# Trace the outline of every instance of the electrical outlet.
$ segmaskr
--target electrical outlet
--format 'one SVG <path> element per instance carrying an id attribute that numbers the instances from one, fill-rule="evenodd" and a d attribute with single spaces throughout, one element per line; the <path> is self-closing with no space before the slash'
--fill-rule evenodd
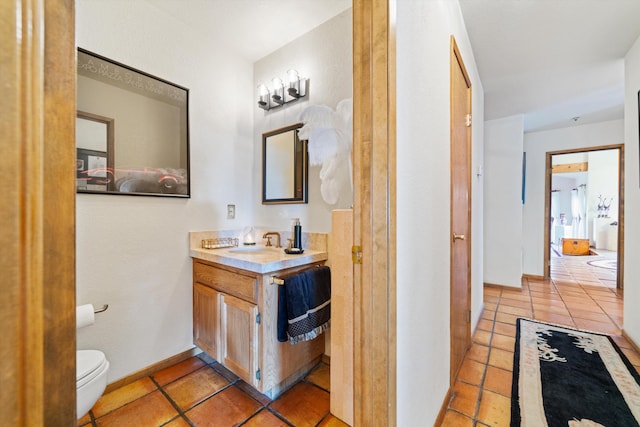
<path id="1" fill-rule="evenodd" d="M 234 204 L 231 204 L 227 205 L 227 219 L 235 219 L 236 208 Z"/>

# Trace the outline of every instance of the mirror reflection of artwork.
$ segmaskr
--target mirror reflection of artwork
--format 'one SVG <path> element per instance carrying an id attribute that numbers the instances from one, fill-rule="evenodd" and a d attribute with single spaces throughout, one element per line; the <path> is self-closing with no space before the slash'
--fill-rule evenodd
<path id="1" fill-rule="evenodd" d="M 190 197 L 189 172 L 188 126 L 188 93 L 187 89 L 82 49 L 78 49 L 77 88 L 78 114 L 76 124 L 76 141 L 78 153 L 78 192 L 186 197 Z"/>
<path id="2" fill-rule="evenodd" d="M 303 124 L 296 124 L 287 127 L 264 133 L 263 138 L 263 204 L 307 203 L 307 186 L 308 166 L 306 141 L 298 138 L 298 130 Z"/>

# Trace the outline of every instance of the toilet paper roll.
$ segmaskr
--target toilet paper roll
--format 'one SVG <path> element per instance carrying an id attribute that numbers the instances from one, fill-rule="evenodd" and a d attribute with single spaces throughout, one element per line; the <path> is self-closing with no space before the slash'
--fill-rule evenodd
<path id="1" fill-rule="evenodd" d="M 76 325 L 77 329 L 87 326 L 92 325 L 95 320 L 94 308 L 92 304 L 84 304 L 86 305 L 76 306 Z"/>

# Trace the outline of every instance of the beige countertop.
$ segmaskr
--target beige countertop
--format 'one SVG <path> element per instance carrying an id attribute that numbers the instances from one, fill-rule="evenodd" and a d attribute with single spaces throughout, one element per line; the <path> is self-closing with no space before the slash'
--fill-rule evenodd
<path id="1" fill-rule="evenodd" d="M 258 245 L 250 247 L 241 246 L 233 248 L 228 248 L 206 249 L 192 245 L 190 248 L 190 256 L 194 258 L 200 259 L 249 271 L 263 274 L 303 265 L 315 262 L 327 260 L 328 256 L 327 252 L 309 249 L 305 249 L 302 254 L 286 254 L 283 248 L 267 247 Z"/>

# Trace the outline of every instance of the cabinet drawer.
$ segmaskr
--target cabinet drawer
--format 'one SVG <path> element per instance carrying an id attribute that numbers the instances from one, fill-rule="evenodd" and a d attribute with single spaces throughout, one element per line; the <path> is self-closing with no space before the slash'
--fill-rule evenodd
<path id="1" fill-rule="evenodd" d="M 215 289 L 248 301 L 257 303 L 257 281 L 256 277 L 248 276 L 221 269 L 205 264 L 198 262 L 194 262 L 193 271 L 194 277 L 194 281 L 211 287 Z"/>

